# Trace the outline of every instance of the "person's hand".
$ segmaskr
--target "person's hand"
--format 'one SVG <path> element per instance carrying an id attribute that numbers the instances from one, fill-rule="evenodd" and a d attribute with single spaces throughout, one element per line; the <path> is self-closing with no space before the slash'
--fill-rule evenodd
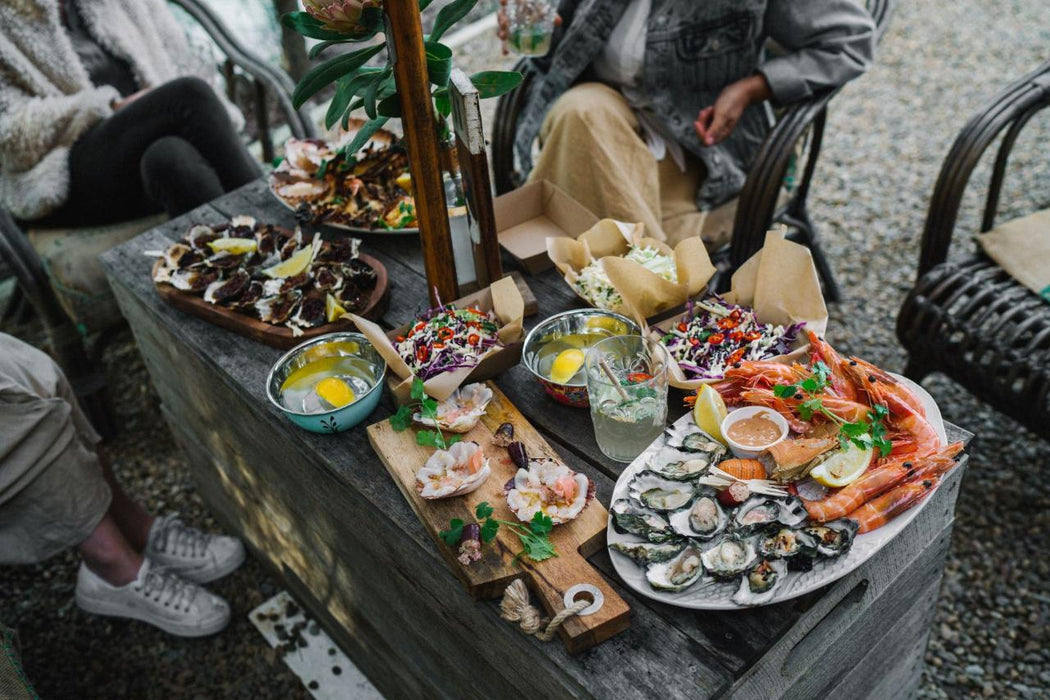
<path id="1" fill-rule="evenodd" d="M 138 91 L 125 97 L 116 100 L 111 104 L 114 111 L 118 110 L 134 101 L 149 91 L 149 88 Z"/>
<path id="2" fill-rule="evenodd" d="M 763 75 L 755 74 L 730 84 L 722 90 L 714 104 L 701 110 L 694 125 L 702 143 L 707 146 L 712 146 L 724 140 L 730 135 L 737 124 L 744 110 L 749 106 L 771 98 L 771 91 Z"/>
<path id="3" fill-rule="evenodd" d="M 501 42 L 502 55 L 507 55 L 509 51 L 507 43 L 509 36 L 509 19 L 505 10 L 508 0 L 500 0 L 499 4 L 500 6 L 497 12 L 497 35 Z M 555 27 L 561 26 L 562 22 L 562 18 L 559 14 L 555 13 L 554 19 L 553 23 Z"/>

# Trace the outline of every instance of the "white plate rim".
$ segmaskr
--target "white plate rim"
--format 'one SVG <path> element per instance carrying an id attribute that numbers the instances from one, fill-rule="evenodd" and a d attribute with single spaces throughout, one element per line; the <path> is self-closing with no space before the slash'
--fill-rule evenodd
<path id="1" fill-rule="evenodd" d="M 710 589 L 697 587 L 674 593 L 653 590 L 645 578 L 645 570 L 630 559 L 608 546 L 615 542 L 638 542 L 639 538 L 617 532 L 613 526 L 611 513 L 607 525 L 607 548 L 615 570 L 625 585 L 645 597 L 678 607 L 697 610 L 739 610 L 775 604 L 796 598 L 823 587 L 847 575 L 862 565 L 896 537 L 926 506 L 932 498 L 932 493 L 918 505 L 873 532 L 857 536 L 851 549 L 846 555 L 833 559 L 824 559 L 817 562 L 810 572 L 790 572 L 784 582 L 769 600 L 757 606 L 739 605 L 728 599 L 734 591 L 728 583 L 717 586 L 722 599 L 711 599 L 703 592 Z M 947 444 L 947 437 L 942 416 L 934 398 L 922 387 L 904 376 L 891 372 L 889 373 L 907 385 L 922 402 L 928 420 L 943 444 Z M 633 475 L 643 470 L 646 459 L 659 446 L 660 438 L 625 468 L 616 482 L 610 503 L 627 496 L 627 485 Z M 691 414 L 687 412 L 674 425 L 685 424 L 691 421 Z"/>

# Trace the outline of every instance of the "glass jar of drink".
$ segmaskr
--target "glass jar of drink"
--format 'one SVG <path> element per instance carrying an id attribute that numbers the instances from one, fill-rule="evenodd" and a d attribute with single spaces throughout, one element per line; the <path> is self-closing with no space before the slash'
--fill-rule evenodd
<path id="1" fill-rule="evenodd" d="M 547 0 L 509 0 L 507 6 L 508 32 L 507 41 L 510 48 L 519 55 L 538 56 L 545 55 L 549 51 L 553 32 L 556 10 Z"/>

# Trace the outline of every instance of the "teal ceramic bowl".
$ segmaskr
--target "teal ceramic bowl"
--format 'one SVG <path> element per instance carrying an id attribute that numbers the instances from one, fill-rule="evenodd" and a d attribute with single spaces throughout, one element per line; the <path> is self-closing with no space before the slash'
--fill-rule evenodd
<path id="1" fill-rule="evenodd" d="M 266 391 L 269 401 L 283 413 L 287 418 L 300 427 L 316 433 L 338 433 L 354 427 L 370 415 L 378 404 L 382 394 L 383 379 L 386 369 L 386 363 L 369 341 L 362 334 L 351 332 L 340 332 L 319 336 L 295 347 L 278 360 L 270 371 L 266 383 Z M 341 357 L 355 358 L 361 360 L 355 364 L 365 388 L 356 392 L 354 401 L 340 408 L 326 411 L 310 412 L 297 411 L 286 405 L 281 392 L 282 387 L 290 375 L 309 364 L 330 358 L 334 361 Z"/>

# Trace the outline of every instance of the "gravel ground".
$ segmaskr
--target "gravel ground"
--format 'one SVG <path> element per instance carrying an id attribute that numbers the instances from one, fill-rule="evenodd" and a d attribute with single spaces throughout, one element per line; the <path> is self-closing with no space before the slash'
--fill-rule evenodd
<path id="1" fill-rule="evenodd" d="M 832 308 L 828 334 L 835 343 L 891 369 L 903 368 L 904 355 L 893 334 L 897 310 L 914 277 L 922 224 L 941 160 L 966 119 L 1007 81 L 1045 60 L 1050 32 L 1045 0 L 1017 0 L 995 4 L 969 0 L 931 0 L 902 4 L 881 47 L 877 66 L 835 100 L 811 203 L 847 298 Z M 1025 474 L 1050 473 L 1050 447 L 944 378 L 933 376 L 926 383 L 948 419 L 978 434 L 958 506 L 956 525 L 920 688 L 921 697 L 1035 697 L 1050 694 L 1050 648 L 1047 631 L 1050 597 L 1047 533 L 1050 522 L 1050 486 Z M 303 687 L 270 652 L 244 615 L 277 589 L 259 565 L 250 563 L 214 588 L 229 598 L 237 614 L 229 630 L 207 641 L 178 641 L 143 625 L 83 616 L 71 603 L 76 559 L 71 553 L 38 566 L 0 570 L 0 619 L 20 629 L 28 671 L 44 697 L 300 697 Z M 127 336 L 107 353 L 107 365 L 124 429 L 112 449 L 118 472 L 130 492 L 157 511 L 180 510 L 194 525 L 213 527 L 163 423 L 143 368 Z M 1018 215 L 1050 204 L 1050 114 L 1044 113 L 1018 142 L 1003 195 L 1003 216 Z M 969 252 L 990 164 L 981 164 L 961 217 L 955 255 Z M 495 67 L 496 42 L 473 41 L 465 70 Z M 30 327 L 17 332 L 34 337 Z"/>

